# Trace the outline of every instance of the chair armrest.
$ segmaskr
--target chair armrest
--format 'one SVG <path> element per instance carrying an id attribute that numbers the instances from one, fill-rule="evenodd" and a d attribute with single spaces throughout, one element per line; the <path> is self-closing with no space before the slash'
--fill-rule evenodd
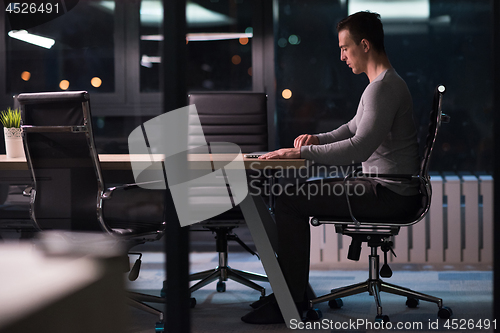
<path id="1" fill-rule="evenodd" d="M 362 169 L 362 167 L 357 167 L 351 172 L 345 176 L 343 181 L 344 191 L 346 197 L 348 208 L 351 218 L 357 228 L 361 225 L 361 222 L 356 219 L 352 211 L 350 200 L 347 189 L 348 189 L 347 185 L 347 181 L 354 178 L 354 179 L 366 177 L 368 178 L 372 177 L 373 178 L 382 178 L 394 180 L 414 180 L 418 179 L 424 186 L 426 185 L 425 181 L 418 175 L 396 174 L 371 174 L 360 172 Z"/>
<path id="2" fill-rule="evenodd" d="M 165 184 L 166 183 L 162 180 L 163 181 L 153 181 L 137 183 L 127 184 L 122 185 L 113 187 L 111 187 L 105 190 L 102 196 L 102 199 L 110 199 L 115 190 L 128 190 L 141 187 L 141 185 L 161 183 L 161 184 Z"/>
<path id="3" fill-rule="evenodd" d="M 33 189 L 33 187 L 31 186 L 27 187 L 23 190 L 23 191 L 22 195 L 26 197 L 30 197 Z"/>
<path id="4" fill-rule="evenodd" d="M 419 177 L 418 175 L 404 174 L 389 174 L 369 173 L 365 173 L 361 172 L 362 168 L 360 165 L 359 167 L 355 168 L 348 174 L 343 178 L 360 178 L 365 177 L 370 178 L 382 178 L 398 180 L 409 180 L 418 179 Z"/>

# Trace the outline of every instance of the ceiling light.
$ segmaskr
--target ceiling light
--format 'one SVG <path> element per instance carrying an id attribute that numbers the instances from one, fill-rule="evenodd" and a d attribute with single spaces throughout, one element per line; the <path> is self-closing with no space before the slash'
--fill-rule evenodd
<path id="1" fill-rule="evenodd" d="M 32 44 L 49 49 L 55 44 L 55 40 L 53 39 L 40 36 L 28 33 L 26 30 L 12 30 L 7 34 L 11 37 Z"/>
<path id="2" fill-rule="evenodd" d="M 429 0 L 407 0 L 403 1 L 385 0 L 350 0 L 348 3 L 348 14 L 350 15 L 359 11 L 364 11 L 368 10 L 380 14 L 382 21 L 399 20 L 428 20 L 430 16 L 430 7 Z"/>
<path id="3" fill-rule="evenodd" d="M 250 33 L 188 33 L 185 38 L 189 41 L 206 41 L 221 40 L 225 40 L 245 38 L 252 38 L 254 34 Z M 146 41 L 163 41 L 163 35 L 142 35 L 139 39 Z"/>

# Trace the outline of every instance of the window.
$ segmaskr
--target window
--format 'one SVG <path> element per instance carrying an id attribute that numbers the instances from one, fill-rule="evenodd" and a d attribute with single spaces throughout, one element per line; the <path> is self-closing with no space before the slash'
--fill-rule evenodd
<path id="1" fill-rule="evenodd" d="M 251 47 L 252 33 L 252 14 L 251 1 L 218 0 L 216 1 L 188 1 L 186 9 L 186 14 L 188 33 L 186 39 L 188 55 L 187 83 L 189 90 L 252 90 L 252 51 Z M 161 33 L 161 26 L 163 19 L 161 1 L 155 0 L 142 0 L 140 10 L 140 92 L 158 92 L 160 88 L 161 42 L 165 42 Z"/>
<path id="2" fill-rule="evenodd" d="M 23 31 L 12 30 L 8 19 L 5 20 L 6 34 L 5 38 L 6 48 L 6 93 L 11 95 L 23 92 L 74 90 L 86 90 L 92 93 L 111 93 L 115 91 L 115 66 L 114 43 L 115 28 L 114 11 L 114 1 L 82 1 L 65 14 L 53 20 Z M 45 37 L 50 43 L 45 46 L 36 41 L 24 40 L 28 34 L 33 36 Z"/>
<path id="3" fill-rule="evenodd" d="M 279 0 L 275 20 L 276 79 L 277 99 L 276 103 L 277 133 L 280 147 L 291 147 L 296 136 L 305 133 L 317 133 L 332 130 L 351 119 L 355 113 L 361 94 L 368 83 L 366 75 L 356 75 L 340 60 L 336 24 L 351 12 L 362 10 L 380 11 L 384 25 L 386 50 L 393 66 L 409 87 L 414 103 L 415 119 L 418 124 L 427 124 L 434 86 L 444 84 L 447 88 L 443 108 L 453 119 L 443 127 L 435 149 L 440 158 L 432 160 L 431 170 L 479 173 L 493 171 L 492 144 L 493 139 L 492 114 L 493 93 L 492 60 L 492 39 L 491 2 L 466 0 L 451 2 L 447 1 L 409 0 L 411 12 L 405 7 L 394 6 L 394 1 L 365 1 L 361 0 L 304 2 L 289 0 Z"/>

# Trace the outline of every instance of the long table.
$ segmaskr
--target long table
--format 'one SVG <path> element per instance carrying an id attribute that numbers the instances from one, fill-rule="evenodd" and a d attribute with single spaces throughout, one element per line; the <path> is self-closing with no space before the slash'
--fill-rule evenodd
<path id="1" fill-rule="evenodd" d="M 131 161 L 142 163 L 149 163 L 152 161 L 160 161 L 163 155 L 159 154 L 150 155 L 144 154 L 128 155 L 130 154 L 99 154 L 99 158 L 102 170 L 131 170 Z M 254 158 L 243 158 L 243 159 L 246 169 L 262 169 L 291 168 L 299 168 L 305 166 L 305 159 L 262 160 Z M 25 157 L 9 158 L 5 155 L 0 155 L 0 170 L 28 170 L 28 168 Z M 235 155 L 227 154 L 190 154 L 189 161 L 194 163 L 199 162 L 205 162 L 211 158 L 215 161 L 227 162 L 231 161 L 230 157 Z"/>
<path id="2" fill-rule="evenodd" d="M 289 329 L 292 321 L 300 322 L 301 318 L 296 308 L 277 260 L 272 240 L 276 232 L 275 224 L 267 206 L 261 196 L 250 194 L 239 204 L 242 211 L 258 252 L 286 324 Z M 131 162 L 149 164 L 153 161 L 161 161 L 162 155 L 99 154 L 102 170 L 131 170 Z M 261 160 L 253 158 L 244 158 L 245 169 L 270 170 L 305 167 L 307 162 L 303 159 L 287 159 Z M 15 158 L 8 158 L 4 155 L 0 155 L 0 170 L 23 171 L 28 169 L 25 157 Z M 234 156 L 230 154 L 191 154 L 188 159 L 192 166 L 196 167 L 196 162 L 205 162 L 209 159 L 221 162 L 230 162 Z"/>

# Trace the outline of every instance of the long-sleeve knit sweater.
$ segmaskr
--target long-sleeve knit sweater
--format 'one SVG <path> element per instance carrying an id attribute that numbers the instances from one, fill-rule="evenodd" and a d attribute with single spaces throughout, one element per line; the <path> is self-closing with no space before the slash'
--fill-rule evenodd
<path id="1" fill-rule="evenodd" d="M 418 151 L 417 134 L 413 118 L 413 110 L 411 96 L 406 84 L 392 67 L 382 73 L 367 86 L 363 93 L 355 116 L 349 122 L 330 132 L 317 134 L 320 144 L 301 147 L 301 157 L 320 163 L 330 165 L 348 165 L 362 162 L 363 172 L 383 174 L 418 174 L 420 161 Z M 404 181 L 390 181 L 376 178 L 377 182 L 402 195 L 413 195 L 418 193 L 418 184 Z"/>

